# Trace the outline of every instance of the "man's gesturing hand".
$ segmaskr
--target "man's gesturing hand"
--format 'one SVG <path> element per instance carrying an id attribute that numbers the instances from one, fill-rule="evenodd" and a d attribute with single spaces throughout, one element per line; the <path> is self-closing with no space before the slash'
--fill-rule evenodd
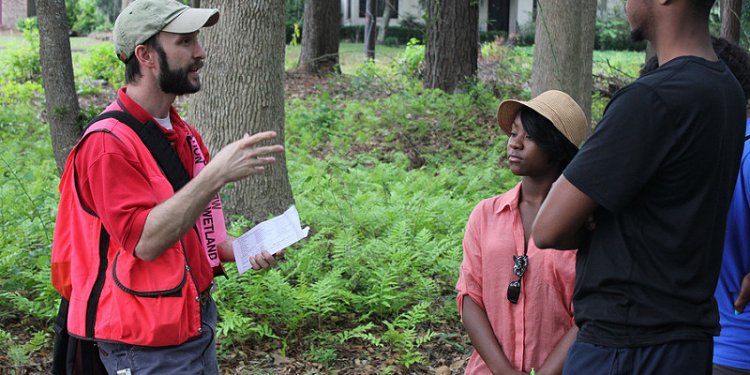
<path id="1" fill-rule="evenodd" d="M 275 158 L 270 155 L 284 151 L 283 145 L 255 146 L 260 142 L 271 139 L 276 138 L 276 132 L 272 131 L 266 131 L 250 135 L 246 134 L 243 138 L 228 145 L 212 158 L 206 168 L 211 168 L 221 179 L 222 185 L 231 182 L 236 181 L 261 172 L 265 169 L 264 166 L 275 162 Z"/>

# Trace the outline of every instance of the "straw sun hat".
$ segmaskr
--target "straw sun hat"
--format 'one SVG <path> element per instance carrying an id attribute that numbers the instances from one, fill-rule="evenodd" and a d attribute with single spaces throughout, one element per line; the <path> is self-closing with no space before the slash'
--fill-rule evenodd
<path id="1" fill-rule="evenodd" d="M 585 114 L 578 104 L 566 93 L 556 90 L 549 90 L 528 101 L 510 100 L 506 100 L 501 103 L 498 109 L 497 114 L 498 124 L 508 136 L 511 130 L 511 126 L 517 114 L 524 107 L 528 107 L 549 120 L 567 139 L 577 147 L 580 147 L 587 135 L 589 127 Z"/>

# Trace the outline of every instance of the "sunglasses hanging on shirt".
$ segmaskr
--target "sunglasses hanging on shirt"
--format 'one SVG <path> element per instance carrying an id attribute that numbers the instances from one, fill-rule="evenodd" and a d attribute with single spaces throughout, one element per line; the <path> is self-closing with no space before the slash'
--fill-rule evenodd
<path id="1" fill-rule="evenodd" d="M 512 280 L 508 286 L 507 293 L 507 298 L 511 303 L 516 304 L 519 299 L 521 291 L 521 282 L 522 278 L 526 271 L 528 264 L 528 259 L 527 255 L 518 256 L 514 254 L 513 258 L 514 264 L 513 269 L 513 273 L 519 278 L 513 282 Z"/>

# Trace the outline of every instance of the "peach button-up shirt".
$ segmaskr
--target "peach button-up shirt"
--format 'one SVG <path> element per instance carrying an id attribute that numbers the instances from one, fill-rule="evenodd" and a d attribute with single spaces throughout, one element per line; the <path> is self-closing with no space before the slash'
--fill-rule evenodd
<path id="1" fill-rule="evenodd" d="M 456 288 L 459 311 L 463 317 L 463 300 L 467 295 L 486 312 L 495 335 L 503 351 L 513 367 L 527 373 L 533 368 L 539 368 L 560 340 L 574 323 L 572 302 L 575 274 L 575 251 L 543 250 L 538 249 L 531 238 L 528 245 L 528 266 L 521 282 L 521 294 L 517 304 L 510 303 L 506 297 L 509 283 L 517 279 L 513 272 L 513 255 L 524 255 L 524 232 L 519 210 L 520 182 L 516 187 L 501 195 L 481 201 L 473 210 L 467 224 L 463 243 L 464 255 Z M 467 365 L 466 374 L 488 374 L 492 373 L 475 350 Z"/>

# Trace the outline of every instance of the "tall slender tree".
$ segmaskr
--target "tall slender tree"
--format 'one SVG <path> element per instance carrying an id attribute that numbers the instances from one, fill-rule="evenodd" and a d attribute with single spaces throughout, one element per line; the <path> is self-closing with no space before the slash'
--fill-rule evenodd
<path id="1" fill-rule="evenodd" d="M 721 0 L 721 29 L 720 33 L 721 37 L 731 41 L 735 43 L 739 43 L 741 22 L 742 0 Z"/>
<path id="2" fill-rule="evenodd" d="M 466 79 L 475 76 L 477 69 L 477 61 L 479 49 L 478 30 L 478 1 L 427 0 L 427 40 L 425 56 L 425 72 L 423 81 L 424 87 L 439 88 L 447 92 L 454 92 L 460 88 L 460 83 Z"/>
<path id="3" fill-rule="evenodd" d="M 284 143 L 284 84 L 285 18 L 286 0 L 243 1 L 202 0 L 201 5 L 208 8 L 221 8 L 221 18 L 217 25 L 200 33 L 207 56 L 202 73 L 202 90 L 190 98 L 189 119 L 200 129 L 210 149 L 217 150 L 247 133 L 254 133 L 266 130 L 276 130 L 279 142 Z M 241 214 L 256 222 L 267 219 L 269 215 L 283 213 L 293 202 L 284 155 L 279 155 L 275 164 L 267 169 L 264 174 L 238 182 L 222 191 L 229 213 Z"/>
<path id="4" fill-rule="evenodd" d="M 69 29 L 64 0 L 36 0 L 40 40 L 40 58 L 48 119 L 54 155 L 59 172 L 62 172 L 68 154 L 79 138 L 81 130 L 79 121 L 80 109 L 74 81 L 69 34 Z"/>
<path id="5" fill-rule="evenodd" d="M 365 21 L 365 33 L 364 37 L 365 53 L 365 58 L 371 60 L 375 58 L 375 46 L 377 34 L 377 26 L 376 22 L 377 18 L 377 0 L 366 0 Z"/>
<path id="6" fill-rule="evenodd" d="M 302 38 L 302 45 L 299 66 L 299 70 L 306 73 L 313 73 L 340 72 L 339 63 L 339 49 L 341 18 L 341 4 L 339 0 L 306 0 L 304 6 L 304 16 Z"/>
<path id="7" fill-rule="evenodd" d="M 592 66 L 595 36 L 596 2 L 589 0 L 539 0 L 536 21 L 534 56 L 532 70 L 532 96 L 550 89 L 557 89 L 570 94 L 584 110 L 589 121 L 591 118 Z"/>
<path id="8" fill-rule="evenodd" d="M 378 43 L 384 43 L 386 38 L 389 25 L 391 18 L 395 15 L 397 16 L 393 0 L 384 0 L 384 8 L 381 26 L 378 30 L 378 34 L 377 39 Z"/>

